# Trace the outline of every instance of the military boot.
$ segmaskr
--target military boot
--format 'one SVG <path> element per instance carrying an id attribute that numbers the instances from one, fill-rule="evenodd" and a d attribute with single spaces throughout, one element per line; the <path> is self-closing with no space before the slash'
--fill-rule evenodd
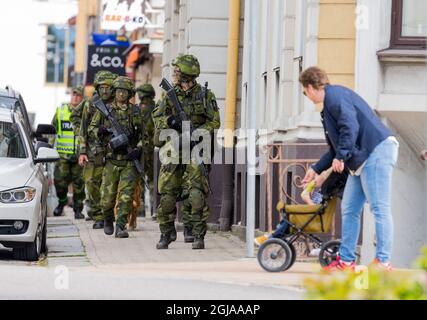
<path id="1" fill-rule="evenodd" d="M 112 235 L 114 232 L 114 226 L 113 219 L 111 218 L 109 219 L 105 219 L 104 222 L 104 233 L 107 235 Z"/>
<path id="2" fill-rule="evenodd" d="M 101 221 L 96 221 L 93 225 L 93 229 L 103 229 L 104 227 L 104 222 L 103 220 Z"/>
<path id="3" fill-rule="evenodd" d="M 170 236 L 170 240 L 171 242 L 176 241 L 177 237 L 177 233 L 175 227 L 170 233 L 169 238 Z"/>
<path id="4" fill-rule="evenodd" d="M 184 242 L 187 243 L 193 243 L 194 241 L 194 237 L 192 233 L 192 229 L 191 226 L 184 226 Z"/>
<path id="5" fill-rule="evenodd" d="M 170 237 L 170 233 L 162 233 L 159 241 L 156 246 L 157 249 L 168 249 L 168 246 L 172 241 Z"/>
<path id="6" fill-rule="evenodd" d="M 60 202 L 56 208 L 55 207 L 54 213 L 53 211 L 54 216 L 61 216 L 63 212 L 64 206 L 65 208 L 65 203 L 61 204 Z"/>
<path id="7" fill-rule="evenodd" d="M 192 245 L 192 249 L 205 249 L 204 239 L 202 238 L 195 238 L 194 243 Z"/>
<path id="8" fill-rule="evenodd" d="M 121 225 L 117 225 L 116 223 L 116 227 L 115 236 L 117 238 L 128 238 L 129 236 L 128 232 L 126 231 L 126 227 Z"/>
<path id="9" fill-rule="evenodd" d="M 85 217 L 81 212 L 81 210 L 75 210 L 74 213 L 74 218 L 80 220 L 80 219 L 84 219 Z"/>

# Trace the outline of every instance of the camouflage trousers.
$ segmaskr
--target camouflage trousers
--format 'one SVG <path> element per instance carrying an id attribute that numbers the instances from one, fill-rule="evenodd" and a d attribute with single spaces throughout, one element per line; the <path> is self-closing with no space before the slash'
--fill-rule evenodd
<path id="1" fill-rule="evenodd" d="M 85 198 L 84 182 L 83 180 L 82 169 L 77 162 L 64 159 L 61 158 L 55 165 L 54 175 L 54 179 L 55 187 L 59 203 L 62 204 L 67 204 L 67 199 L 68 187 L 71 183 L 73 187 L 73 210 L 81 212 L 83 208 L 83 202 Z"/>
<path id="2" fill-rule="evenodd" d="M 209 216 L 208 197 L 208 180 L 203 176 L 199 167 L 194 165 L 184 165 L 168 164 L 161 166 L 159 177 L 158 187 L 160 195 L 160 203 L 157 212 L 157 219 L 162 233 L 167 233 L 173 230 L 176 217 L 176 202 L 183 198 L 182 211 L 184 226 L 190 227 L 195 238 L 203 238 L 207 230 L 207 220 Z"/>
<path id="3" fill-rule="evenodd" d="M 119 163 L 113 160 L 107 160 L 102 176 L 101 193 L 101 208 L 104 219 L 114 219 L 114 210 L 117 200 L 117 215 L 116 224 L 123 226 L 127 223 L 129 211 L 132 209 L 132 198 L 135 188 L 139 181 L 139 175 L 132 161 L 125 161 L 125 164 Z"/>
<path id="4" fill-rule="evenodd" d="M 83 171 L 83 175 L 86 187 L 86 198 L 89 204 L 90 208 L 88 211 L 88 216 L 92 218 L 95 221 L 102 221 L 103 217 L 100 204 L 101 198 L 100 189 L 101 185 L 104 166 L 95 165 L 94 162 L 90 162 L 85 165 Z"/>

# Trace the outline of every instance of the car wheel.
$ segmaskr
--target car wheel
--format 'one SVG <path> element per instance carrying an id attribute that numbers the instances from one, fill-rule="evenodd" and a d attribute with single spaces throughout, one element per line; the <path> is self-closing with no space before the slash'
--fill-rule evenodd
<path id="1" fill-rule="evenodd" d="M 24 243 L 22 247 L 15 248 L 13 249 L 13 253 L 14 259 L 18 260 L 31 261 L 37 261 L 39 258 L 41 251 L 41 246 L 42 242 L 43 232 L 39 227 L 34 241 L 30 243 Z"/>

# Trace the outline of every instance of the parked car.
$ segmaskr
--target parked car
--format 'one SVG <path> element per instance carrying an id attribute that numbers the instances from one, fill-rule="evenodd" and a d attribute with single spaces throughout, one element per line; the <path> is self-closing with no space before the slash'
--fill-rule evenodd
<path id="1" fill-rule="evenodd" d="M 31 126 L 26 115 L 26 111 L 22 105 L 19 98 L 1 95 L 6 91 L 2 90 L 0 94 L 0 244 L 8 248 L 12 248 L 14 257 L 20 260 L 34 261 L 38 259 L 41 253 L 46 252 L 47 224 L 47 208 L 46 203 L 48 187 L 46 164 L 60 159 L 56 150 L 51 148 L 49 144 L 44 141 L 37 141 L 35 137 L 55 133 L 55 128 L 50 125 L 39 125 L 36 132 L 32 132 Z"/>

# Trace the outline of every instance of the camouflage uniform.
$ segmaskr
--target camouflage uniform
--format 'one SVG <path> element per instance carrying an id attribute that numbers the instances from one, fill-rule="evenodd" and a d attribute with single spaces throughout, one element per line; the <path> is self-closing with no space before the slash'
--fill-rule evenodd
<path id="1" fill-rule="evenodd" d="M 202 243 L 207 230 L 206 222 L 209 215 L 208 198 L 208 187 L 209 181 L 203 176 L 198 164 L 183 164 L 180 160 L 180 164 L 162 163 L 159 177 L 158 188 L 160 195 L 160 202 L 157 212 L 157 218 L 163 238 L 168 239 L 175 231 L 174 222 L 176 215 L 176 201 L 182 199 L 182 195 L 188 195 L 182 206 L 184 224 L 190 224 L 196 241 L 192 248 L 199 248 L 194 246 L 198 241 Z M 196 58 L 191 55 L 185 55 L 177 58 L 173 64 L 181 72 L 183 81 L 192 81 L 196 84 L 185 92 L 180 85 L 175 85 L 174 89 L 182 105 L 184 111 L 195 129 L 207 129 L 212 135 L 214 130 L 220 127 L 220 116 L 215 96 L 210 90 L 206 89 L 195 82 L 200 72 L 200 67 Z M 153 118 L 155 125 L 155 141 L 158 147 L 165 147 L 171 142 L 163 143 L 159 141 L 160 130 L 171 129 L 170 119 L 177 116 L 176 110 L 169 98 L 165 96 L 160 100 L 153 113 Z"/>
<path id="2" fill-rule="evenodd" d="M 83 171 L 83 176 L 86 187 L 86 195 L 89 205 L 88 216 L 96 222 L 101 222 L 103 219 L 100 204 L 101 197 L 100 190 L 104 165 L 103 161 L 104 155 L 103 149 L 96 149 L 95 141 L 99 140 L 97 136 L 89 135 L 88 128 L 96 112 L 96 107 L 92 104 L 92 100 L 87 98 L 76 108 L 73 111 L 71 118 L 74 127 L 79 129 L 79 153 L 88 157 L 89 162 L 85 164 Z M 111 87 L 113 80 L 118 76 L 108 71 L 100 71 L 95 76 L 94 86 L 104 103 L 110 103 L 112 100 L 112 93 L 102 96 L 98 89 L 102 84 Z"/>
<path id="3" fill-rule="evenodd" d="M 147 178 L 146 183 L 148 184 L 149 188 L 150 199 L 152 200 L 153 196 L 154 158 L 154 143 L 153 139 L 154 133 L 154 123 L 152 117 L 152 113 L 155 107 L 155 92 L 153 86 L 150 84 L 145 84 L 137 88 L 137 92 L 140 100 L 140 106 L 142 111 L 143 117 L 144 126 L 143 151 L 143 162 L 145 174 Z M 141 195 L 141 199 L 144 199 L 145 190 L 145 186 L 142 185 Z M 141 204 L 143 209 L 145 208 L 144 202 L 143 200 Z"/>
<path id="4" fill-rule="evenodd" d="M 116 237 L 128 237 L 125 227 L 127 222 L 128 214 L 132 206 L 132 197 L 135 188 L 140 178 L 133 161 L 132 162 L 131 157 L 139 158 L 142 151 L 142 143 L 143 133 L 142 114 L 140 108 L 129 103 L 129 100 L 134 94 L 132 81 L 126 77 L 118 77 L 113 82 L 113 87 L 115 91 L 115 100 L 108 107 L 114 117 L 123 128 L 128 131 L 129 145 L 134 151 L 133 156 L 124 149 L 112 150 L 110 143 L 112 137 L 109 131 L 111 124 L 99 111 L 96 112 L 88 129 L 89 135 L 97 136 L 98 140 L 94 144 L 94 148 L 98 150 L 105 150 L 106 163 L 103 171 L 101 189 L 101 207 L 104 220 L 104 232 L 110 235 L 109 229 L 114 219 L 114 209 L 117 199 L 117 204 L 118 216 L 116 222 Z M 118 89 L 127 90 L 129 94 L 126 102 L 121 107 L 118 102 Z"/>
<path id="5" fill-rule="evenodd" d="M 73 127 L 74 135 L 73 151 L 66 153 L 62 152 L 57 146 L 58 153 L 60 154 L 60 160 L 55 164 L 54 177 L 54 181 L 59 204 L 55 211 L 55 215 L 61 215 L 63 208 L 67 203 L 68 185 L 73 184 L 73 207 L 75 214 L 75 216 L 81 218 L 81 214 L 83 207 L 83 202 L 85 198 L 84 186 L 84 182 L 82 178 L 82 169 L 79 165 L 77 160 L 78 156 L 78 143 L 77 139 L 78 129 Z M 58 133 L 62 131 L 61 127 L 64 123 L 64 119 L 58 119 L 58 110 L 52 120 L 52 124 L 56 129 Z M 83 95 L 83 86 L 73 88 L 73 92 Z M 73 109 L 71 105 L 67 104 L 61 107 L 69 113 L 71 113 Z M 57 143 L 59 143 L 61 137 L 57 136 Z"/>

